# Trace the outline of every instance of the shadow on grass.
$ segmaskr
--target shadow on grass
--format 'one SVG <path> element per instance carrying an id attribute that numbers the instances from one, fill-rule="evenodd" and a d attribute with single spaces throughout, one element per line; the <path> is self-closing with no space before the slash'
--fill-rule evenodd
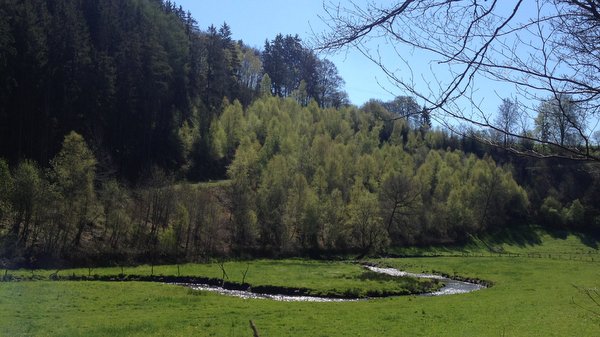
<path id="1" fill-rule="evenodd" d="M 494 244 L 507 243 L 523 247 L 529 245 L 538 245 L 542 243 L 542 235 L 547 234 L 555 239 L 566 240 L 571 235 L 576 236 L 581 242 L 583 244 L 590 248 L 597 249 L 600 247 L 600 236 L 598 233 L 586 232 L 578 232 L 561 229 L 555 229 L 541 228 L 533 226 L 528 226 L 503 230 L 487 238 L 487 242 Z"/>
<path id="2" fill-rule="evenodd" d="M 580 240 L 583 244 L 589 247 L 594 249 L 598 249 L 599 247 L 599 241 L 600 243 L 599 236 L 588 233 L 574 233 Z"/>
<path id="3" fill-rule="evenodd" d="M 552 238 L 559 239 L 566 239 L 570 233 L 569 231 L 560 229 L 546 229 L 546 231 Z"/>
<path id="4" fill-rule="evenodd" d="M 541 233 L 539 229 L 535 227 L 529 226 L 524 226 L 522 227 L 517 227 L 504 229 L 488 237 L 487 236 L 487 241 L 492 244 L 500 244 L 505 243 L 522 247 L 534 245 L 538 245 L 542 243 Z"/>
<path id="5" fill-rule="evenodd" d="M 581 242 L 583 244 L 590 248 L 597 249 L 599 248 L 600 240 L 599 241 L 600 236 L 598 233 L 588 232 L 580 232 L 572 231 L 561 229 L 547 229 L 546 232 L 552 237 L 556 239 L 567 239 L 568 235 L 573 235 L 577 237 Z"/>

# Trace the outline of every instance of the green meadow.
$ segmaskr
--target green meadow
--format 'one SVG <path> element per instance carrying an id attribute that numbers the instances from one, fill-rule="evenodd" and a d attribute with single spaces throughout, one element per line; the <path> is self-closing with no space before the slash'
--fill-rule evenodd
<path id="1" fill-rule="evenodd" d="M 504 254 L 490 254 L 477 245 L 460 250 L 445 249 L 446 256 L 381 259 L 372 261 L 411 271 L 434 271 L 492 281 L 493 287 L 467 294 L 433 297 L 411 295 L 341 303 L 280 302 L 262 299 L 243 299 L 161 283 L 139 282 L 49 281 L 50 270 L 33 270 L 35 281 L 0 282 L 0 335 L 5 336 L 252 336 L 249 319 L 255 323 L 262 336 L 600 336 L 600 308 L 583 291 L 600 287 L 600 251 L 592 244 L 584 244 L 574 235 L 559 238 L 541 235 L 537 244 L 500 244 Z M 246 271 L 245 281 L 253 285 L 270 285 L 310 288 L 316 294 L 353 289 L 392 289 L 404 286 L 385 278 L 365 277 L 365 271 L 356 263 L 297 260 L 257 260 L 246 262 L 228 262 L 223 265 L 230 281 L 241 282 Z M 171 266 L 145 266 L 122 268 L 125 274 L 150 275 L 193 275 L 222 278 L 222 270 L 218 263 Z M 120 268 L 60 270 L 58 275 L 116 275 L 122 272 Z M 7 271 L 15 277 L 31 278 L 32 270 Z"/>

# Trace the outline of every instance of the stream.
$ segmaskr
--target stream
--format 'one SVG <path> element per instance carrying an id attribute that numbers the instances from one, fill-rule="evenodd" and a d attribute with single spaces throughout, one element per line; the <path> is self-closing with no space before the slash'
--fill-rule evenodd
<path id="1" fill-rule="evenodd" d="M 178 284 L 186 286 L 194 290 L 198 290 L 215 292 L 224 295 L 233 296 L 246 299 L 268 299 L 277 301 L 296 302 L 347 302 L 363 300 L 369 299 L 354 299 L 334 298 L 311 296 L 299 296 L 276 294 L 269 294 L 257 293 L 247 290 L 232 290 L 221 287 L 204 284 Z M 434 292 L 422 294 L 422 296 L 440 296 L 467 293 L 479 290 L 486 287 L 479 284 L 455 280 L 435 274 L 425 274 L 405 272 L 394 268 L 384 268 L 365 265 L 363 267 L 373 272 L 385 274 L 400 277 L 409 277 L 433 279 L 439 280 L 445 284 L 442 288 Z"/>
<path id="2" fill-rule="evenodd" d="M 484 288 L 486 287 L 480 284 L 456 280 L 438 275 L 432 274 L 412 273 L 403 271 L 393 268 L 384 268 L 364 265 L 365 268 L 374 272 L 395 276 L 402 277 L 406 276 L 418 278 L 436 279 L 439 280 L 446 285 L 437 291 L 423 294 L 425 296 L 434 296 L 449 295 L 473 292 Z"/>

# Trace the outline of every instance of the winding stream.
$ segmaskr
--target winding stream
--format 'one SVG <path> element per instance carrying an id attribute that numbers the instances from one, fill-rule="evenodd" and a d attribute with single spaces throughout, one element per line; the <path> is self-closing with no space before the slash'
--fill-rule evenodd
<path id="1" fill-rule="evenodd" d="M 269 294 L 255 293 L 250 291 L 225 289 L 221 287 L 201 284 L 185 284 L 193 290 L 199 290 L 215 292 L 224 295 L 233 296 L 246 299 L 269 299 L 277 301 L 290 302 L 346 302 L 357 301 L 360 299 L 352 299 L 334 298 L 311 296 L 297 296 L 285 295 Z"/>
<path id="2" fill-rule="evenodd" d="M 384 268 L 365 265 L 362 267 L 374 272 L 400 277 L 406 277 L 406 276 L 418 278 L 436 279 L 441 281 L 446 285 L 437 291 L 423 294 L 423 296 L 437 296 L 458 294 L 472 292 L 485 288 L 485 286 L 479 284 L 455 280 L 438 275 L 432 274 L 427 274 L 411 273 L 392 268 Z M 233 296 L 246 299 L 267 299 L 279 301 L 314 302 L 346 302 L 357 301 L 360 299 L 346 299 L 311 296 L 299 296 L 255 293 L 245 290 L 232 290 L 217 286 L 202 284 L 179 284 L 189 287 L 194 290 L 198 290 L 215 292 L 224 295 Z"/>
<path id="3" fill-rule="evenodd" d="M 430 274 L 412 273 L 398 270 L 394 268 L 384 268 L 364 265 L 364 267 L 374 272 L 395 276 L 402 277 L 406 276 L 418 278 L 436 279 L 441 281 L 446 285 L 437 291 L 423 294 L 425 296 L 434 296 L 449 295 L 473 292 L 485 288 L 485 286 L 479 284 L 455 280 L 438 275 Z"/>

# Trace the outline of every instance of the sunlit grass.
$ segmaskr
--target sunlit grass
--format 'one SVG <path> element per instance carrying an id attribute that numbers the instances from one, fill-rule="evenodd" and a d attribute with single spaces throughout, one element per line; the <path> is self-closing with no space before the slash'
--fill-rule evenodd
<path id="1" fill-rule="evenodd" d="M 45 270 L 18 270 L 9 272 L 11 277 L 24 280 L 49 280 L 58 276 L 62 278 L 85 276 L 91 278 L 102 276 L 134 275 L 139 276 L 198 276 L 222 280 L 240 284 L 245 283 L 254 286 L 273 286 L 308 289 L 308 294 L 315 296 L 355 297 L 378 296 L 385 294 L 401 294 L 418 293 L 436 289 L 441 285 L 422 280 L 407 278 L 391 278 L 373 277 L 372 273 L 365 270 L 359 263 L 343 262 L 333 262 L 293 259 L 291 260 L 270 260 L 238 261 L 219 263 L 171 265 L 162 265 L 156 266 L 144 265 L 133 267 L 118 267 L 89 269 Z"/>
<path id="2" fill-rule="evenodd" d="M 252 336 L 248 321 L 252 319 L 263 336 L 600 336 L 600 318 L 586 310 L 594 306 L 578 288 L 600 287 L 600 263 L 580 260 L 498 256 L 455 256 L 399 259 L 383 259 L 384 263 L 413 271 L 437 271 L 493 281 L 494 287 L 467 294 L 438 297 L 407 296 L 348 303 L 295 303 L 242 299 L 205 292 L 193 292 L 184 287 L 142 282 L 85 282 L 45 281 L 0 283 L 0 336 Z M 252 283 L 306 286 L 324 289 L 359 281 L 348 277 L 364 272 L 358 265 L 338 262 L 334 263 L 298 260 L 270 261 L 251 261 L 246 281 Z M 542 245 L 508 246 L 514 250 L 574 253 L 590 250 L 597 255 L 597 250 L 581 243 L 577 237 L 563 238 L 543 237 Z M 222 272 L 218 264 L 180 266 L 180 274 L 202 273 L 208 276 L 221 277 Z M 247 267 L 247 262 L 228 262 L 224 266 L 230 278 L 239 281 Z M 143 273 L 151 271 L 149 265 L 124 269 L 125 273 Z M 178 271 L 176 266 L 158 266 L 153 272 L 168 274 Z M 120 273 L 120 268 L 92 269 L 92 273 Z M 87 269 L 67 271 L 88 274 Z M 35 271 L 40 274 L 52 271 Z"/>

